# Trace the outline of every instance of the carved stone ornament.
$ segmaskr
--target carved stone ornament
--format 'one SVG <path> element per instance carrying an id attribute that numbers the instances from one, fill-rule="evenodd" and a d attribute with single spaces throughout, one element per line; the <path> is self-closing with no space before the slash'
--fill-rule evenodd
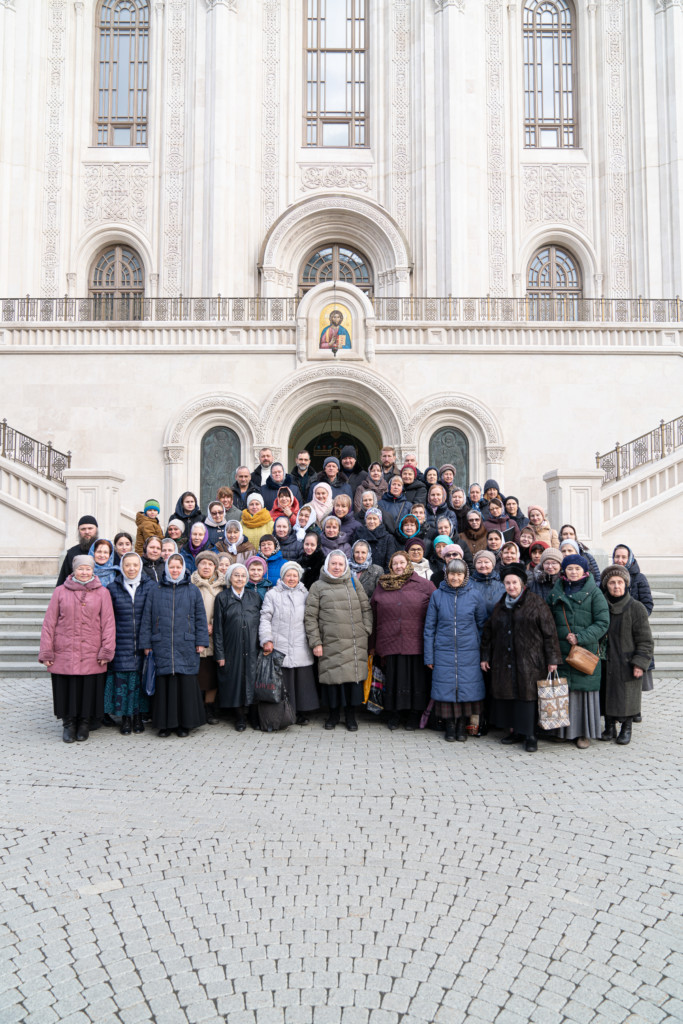
<path id="1" fill-rule="evenodd" d="M 282 40 L 280 36 L 281 0 L 263 0 L 261 5 L 263 22 L 262 63 L 263 69 L 262 136 L 261 144 L 262 158 L 262 205 L 265 231 L 269 230 L 277 218 L 279 211 L 279 197 L 280 101 L 280 52 Z"/>
<path id="2" fill-rule="evenodd" d="M 463 13 L 465 9 L 465 0 L 434 0 L 435 8 L 437 13 L 448 8 L 453 8 Z"/>
<path id="3" fill-rule="evenodd" d="M 505 448 L 489 447 L 488 445 L 485 449 L 486 457 L 488 463 L 502 463 L 504 460 L 504 456 Z"/>
<path id="4" fill-rule="evenodd" d="M 409 106 L 410 76 L 410 14 L 411 0 L 393 0 L 392 35 L 393 39 L 392 80 L 392 107 L 391 128 L 392 150 L 392 192 L 393 214 L 402 231 L 406 229 L 408 218 L 408 185 L 410 169 Z"/>
<path id="5" fill-rule="evenodd" d="M 64 123 L 65 99 L 65 64 L 67 7 L 66 0 L 48 0 L 46 23 L 48 42 L 47 80 L 48 84 L 45 151 L 42 233 L 41 286 L 43 296 L 50 297 L 57 294 L 61 227 L 61 203 L 63 154 L 65 138 Z"/>
<path id="6" fill-rule="evenodd" d="M 166 446 L 164 449 L 164 456 L 166 464 L 181 464 L 184 460 L 185 451 L 184 447 L 176 447 Z"/>
<path id="7" fill-rule="evenodd" d="M 487 95 L 487 131 L 489 247 L 490 291 L 491 295 L 505 295 L 507 279 L 505 194 L 506 186 L 504 84 L 505 66 L 503 36 L 503 19 L 502 0 L 487 0 L 485 11 L 486 37 Z"/>
<path id="8" fill-rule="evenodd" d="M 85 165 L 84 184 L 84 202 L 83 219 L 86 227 L 96 223 L 110 221 L 128 221 L 144 229 L 148 223 L 149 195 L 149 166 L 144 164 L 98 163 Z"/>
<path id="9" fill-rule="evenodd" d="M 237 13 L 237 0 L 206 0 L 207 11 L 213 11 L 216 7 L 221 6 L 225 7 L 232 12 Z"/>
<path id="10" fill-rule="evenodd" d="M 480 426 L 485 434 L 487 442 L 496 446 L 494 450 L 504 452 L 503 438 L 500 429 L 493 416 L 482 404 L 466 396 L 454 393 L 446 393 L 430 400 L 420 405 L 411 418 L 408 432 L 412 436 L 417 433 L 423 421 L 430 415 L 436 412 L 446 412 L 451 410 L 468 413 Z"/>
<path id="11" fill-rule="evenodd" d="M 243 420 L 253 428 L 258 416 L 257 410 L 252 406 L 229 394 L 221 393 L 215 393 L 200 397 L 184 408 L 178 417 L 172 424 L 167 434 L 166 447 L 184 442 L 185 436 L 185 429 L 187 424 L 203 412 L 221 410 L 235 415 Z"/>
<path id="12" fill-rule="evenodd" d="M 187 0 L 168 0 L 167 17 L 167 42 L 168 54 L 166 66 L 166 119 L 164 225 L 164 273 L 166 290 L 170 294 L 179 294 L 182 284 L 182 235 L 184 188 L 184 159 L 186 115 L 185 110 L 185 89 L 186 69 L 185 48 L 187 36 Z"/>
<path id="13" fill-rule="evenodd" d="M 525 223 L 529 226 L 550 222 L 565 222 L 585 230 L 587 225 L 588 183 L 588 174 L 586 165 L 541 164 L 543 165 L 524 165 L 523 170 L 523 203 Z"/>
<path id="14" fill-rule="evenodd" d="M 301 191 L 330 189 L 334 190 L 347 189 L 359 192 L 370 192 L 370 174 L 366 168 L 353 165 L 345 166 L 334 164 L 332 165 L 310 165 L 301 167 Z"/>

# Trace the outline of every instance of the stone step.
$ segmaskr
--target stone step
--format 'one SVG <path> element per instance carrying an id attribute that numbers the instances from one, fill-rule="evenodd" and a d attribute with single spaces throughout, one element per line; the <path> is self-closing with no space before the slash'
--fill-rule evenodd
<path id="1" fill-rule="evenodd" d="M 36 630 L 39 636 L 43 621 L 43 615 L 27 615 L 8 616 L 4 615 L 0 618 L 0 637 L 10 635 L 14 635 L 17 630 L 30 628 Z"/>
<path id="2" fill-rule="evenodd" d="M 47 608 L 47 602 L 28 602 L 25 600 L 20 602 L 5 603 L 0 599 L 0 618 L 16 618 L 28 615 L 33 616 L 40 615 L 41 622 Z"/>
<path id="3" fill-rule="evenodd" d="M 0 650 L 13 642 L 18 642 L 39 644 L 41 633 L 40 629 L 26 629 L 23 624 L 19 624 L 16 629 L 4 633 L 0 633 Z"/>
<path id="4" fill-rule="evenodd" d="M 48 671 L 41 666 L 36 660 L 26 660 L 14 662 L 5 660 L 0 657 L 0 677 L 15 678 L 35 677 L 44 679 L 49 683 L 50 677 Z"/>
<path id="5" fill-rule="evenodd" d="M 37 657 L 39 650 L 39 645 L 23 644 L 0 645 L 0 660 L 5 663 L 12 663 L 12 664 L 28 662 L 35 658 L 34 663 L 37 663 Z"/>
<path id="6" fill-rule="evenodd" d="M 656 662 L 653 674 L 656 681 L 659 678 L 663 679 L 674 678 L 683 679 L 683 658 L 677 659 L 669 659 L 660 661 L 655 653 Z"/>

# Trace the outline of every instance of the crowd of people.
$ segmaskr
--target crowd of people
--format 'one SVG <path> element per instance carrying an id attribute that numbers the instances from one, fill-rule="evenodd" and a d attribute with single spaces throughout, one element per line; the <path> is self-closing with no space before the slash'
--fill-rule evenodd
<path id="1" fill-rule="evenodd" d="M 301 727 L 322 707 L 325 729 L 334 729 L 344 715 L 346 730 L 357 731 L 357 715 L 371 692 L 373 709 L 389 729 L 440 728 L 449 743 L 502 730 L 501 742 L 536 751 L 539 735 L 586 749 L 594 738 L 626 745 L 641 715 L 641 691 L 651 689 L 654 645 L 648 621 L 653 605 L 649 585 L 628 545 L 618 545 L 603 572 L 569 523 L 554 529 L 542 507 L 501 493 L 496 480 L 461 488 L 451 464 L 419 470 L 412 454 L 398 467 L 393 447 L 382 448 L 380 461 L 362 470 L 350 445 L 314 471 L 308 451 L 299 452 L 290 474 L 264 447 L 257 468 L 238 467 L 233 485 L 222 485 L 204 513 L 194 493 L 183 492 L 164 529 L 159 502 L 150 498 L 136 517 L 137 536 L 122 531 L 111 540 L 100 538 L 94 516 L 80 519 L 78 543 L 67 551 L 43 624 L 39 659 L 52 673 L 53 706 L 67 743 L 88 740 L 90 729 L 118 725 L 122 734 L 142 733 L 148 721 L 162 738 L 231 719 L 239 732 L 251 725 L 271 732 L 283 720 L 254 696 L 259 665 L 279 651 L 283 701 Z M 539 730 L 538 685 L 557 676 L 568 681 L 569 725 Z"/>

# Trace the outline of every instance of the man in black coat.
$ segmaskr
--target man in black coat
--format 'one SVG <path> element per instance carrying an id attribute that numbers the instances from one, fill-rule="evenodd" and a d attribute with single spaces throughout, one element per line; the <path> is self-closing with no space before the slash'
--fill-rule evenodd
<path id="1" fill-rule="evenodd" d="M 259 465 L 253 471 L 251 477 L 252 482 L 256 487 L 261 488 L 266 482 L 270 474 L 270 468 L 273 463 L 273 454 L 271 448 L 263 447 L 259 453 Z"/>
<path id="2" fill-rule="evenodd" d="M 298 488 L 304 504 L 308 501 L 312 484 L 316 477 L 316 472 L 312 467 L 310 453 L 306 450 L 302 450 L 296 454 L 296 462 L 290 473 L 293 484 Z"/>
<path id="3" fill-rule="evenodd" d="M 367 475 L 367 470 L 363 470 L 359 465 L 355 448 L 351 445 L 347 445 L 342 448 L 341 455 L 341 467 L 354 496 L 357 488 Z"/>
<path id="4" fill-rule="evenodd" d="M 93 542 L 98 536 L 98 523 L 94 516 L 84 515 L 79 519 L 78 526 L 79 543 L 68 549 L 61 566 L 56 586 L 61 586 L 72 573 L 72 561 L 76 555 L 88 553 Z"/>
<path id="5" fill-rule="evenodd" d="M 246 510 L 248 497 L 251 493 L 256 492 L 260 494 L 260 485 L 255 485 L 252 481 L 252 476 L 248 467 L 243 465 L 237 468 L 235 481 L 232 487 L 234 507 L 242 511 Z"/>

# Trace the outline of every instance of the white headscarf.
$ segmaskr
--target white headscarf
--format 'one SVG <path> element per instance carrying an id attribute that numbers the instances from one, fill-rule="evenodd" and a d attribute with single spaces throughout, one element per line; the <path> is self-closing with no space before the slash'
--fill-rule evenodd
<path id="1" fill-rule="evenodd" d="M 225 525 L 226 533 L 225 542 L 228 546 L 228 552 L 233 555 L 237 555 L 237 547 L 244 542 L 244 535 L 241 522 L 232 518 Z M 238 529 L 240 535 L 236 543 L 232 544 L 227 539 L 227 528 L 235 525 Z"/>
<path id="2" fill-rule="evenodd" d="M 313 484 L 311 489 L 312 495 L 308 503 L 312 508 L 317 521 L 320 522 L 333 510 L 333 494 L 331 486 L 324 482 L 318 482 Z M 321 488 L 325 489 L 329 499 L 325 502 L 321 502 L 315 498 L 315 492 Z"/>
<path id="3" fill-rule="evenodd" d="M 331 558 L 335 556 L 340 556 L 344 558 L 345 564 L 345 573 L 348 569 L 349 565 L 347 556 L 342 550 L 332 550 L 327 556 L 324 563 L 322 571 L 332 579 L 336 579 L 340 577 L 333 577 L 329 572 L 329 563 Z"/>
<path id="4" fill-rule="evenodd" d="M 317 520 L 316 513 L 311 503 L 307 502 L 301 506 L 293 529 L 298 540 L 302 542 L 308 530 L 316 524 Z M 305 527 L 301 525 L 299 518 L 302 511 L 307 508 L 309 510 L 310 516 L 307 524 Z"/>
<path id="5" fill-rule="evenodd" d="M 134 551 L 125 553 L 121 558 L 120 563 L 122 577 L 124 586 L 129 593 L 132 601 L 135 601 L 135 594 L 137 589 L 140 584 L 142 575 L 142 560 L 140 555 Z M 123 563 L 127 557 L 134 557 L 138 559 L 139 566 L 137 576 L 131 579 L 127 577 L 123 571 Z"/>

